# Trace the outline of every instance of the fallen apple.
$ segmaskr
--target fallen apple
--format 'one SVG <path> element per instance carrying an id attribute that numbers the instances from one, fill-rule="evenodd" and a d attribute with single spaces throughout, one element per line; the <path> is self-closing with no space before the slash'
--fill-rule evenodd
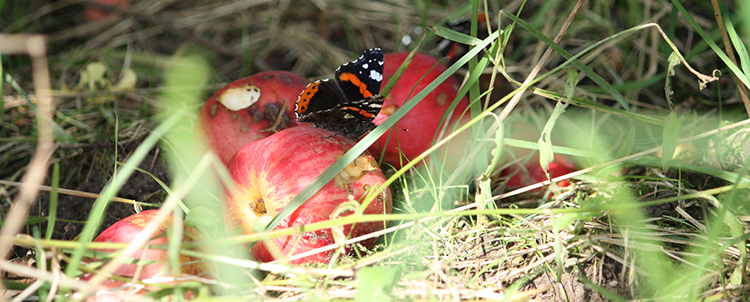
<path id="1" fill-rule="evenodd" d="M 433 141 L 440 128 L 440 121 L 457 95 L 459 84 L 455 78 L 450 77 L 424 98 L 395 125 L 391 131 L 387 132 L 376 141 L 369 151 L 378 158 L 383 154 L 383 161 L 388 163 L 398 168 L 402 167 L 402 162 L 407 162 L 422 153 L 433 145 Z M 435 79 L 447 69 L 434 58 L 424 54 L 417 54 L 407 68 L 387 95 L 380 113 L 375 120 L 375 124 L 380 124 Z M 406 52 L 385 54 L 384 76 L 383 83 L 387 83 L 409 54 Z M 465 96 L 457 106 L 450 121 L 455 122 L 468 106 L 468 100 Z"/>
<path id="2" fill-rule="evenodd" d="M 269 137 L 251 142 L 240 149 L 228 165 L 230 173 L 237 184 L 234 194 L 229 190 L 225 210 L 228 219 L 241 229 L 244 234 L 254 234 L 254 228 L 259 221 L 270 221 L 300 192 L 311 183 L 355 144 L 353 140 L 339 136 L 334 136 L 332 132 L 305 124 L 275 133 Z M 275 229 L 301 228 L 312 223 L 352 214 L 352 208 L 345 210 L 344 204 L 354 206 L 348 201 L 356 201 L 358 208 L 367 192 L 383 185 L 386 179 L 372 156 L 366 150 L 334 178 L 290 215 L 281 221 Z M 350 238 L 374 232 L 384 228 L 385 222 L 367 222 L 342 226 L 339 233 L 326 229 L 288 236 L 277 237 L 254 245 L 251 252 L 255 259 L 266 262 L 336 243 L 335 237 L 342 234 Z M 387 188 L 364 209 L 363 214 L 382 214 L 391 212 L 391 191 Z M 332 257 L 333 250 L 298 259 L 291 263 L 329 263 Z M 361 242 L 367 249 L 375 243 L 374 239 Z"/>
<path id="3" fill-rule="evenodd" d="M 309 84 L 307 79 L 286 71 L 266 71 L 229 83 L 209 98 L 200 112 L 198 125 L 205 135 L 212 150 L 217 154 L 224 164 L 228 163 L 237 150 L 248 142 L 269 136 L 278 131 L 297 125 L 294 110 L 296 101 L 300 92 Z"/>
<path id="4" fill-rule="evenodd" d="M 103 10 L 98 6 L 105 6 L 109 6 L 115 8 L 125 8 L 130 7 L 132 1 L 128 0 L 92 0 L 93 5 L 89 3 L 85 5 L 84 12 L 84 19 L 89 22 L 102 21 L 107 21 L 113 18 L 114 14 L 107 10 Z"/>
<path id="5" fill-rule="evenodd" d="M 87 302 L 110 302 L 133 301 L 138 300 L 138 297 L 147 293 L 144 286 L 139 284 L 116 280 L 106 279 L 99 285 L 105 289 L 93 293 L 84 300 Z M 93 278 L 94 274 L 88 274 L 78 279 L 88 282 Z"/>
<path id="6" fill-rule="evenodd" d="M 149 285 L 155 283 L 172 285 L 177 282 L 172 278 L 165 278 L 154 278 L 141 280 L 141 282 L 130 282 L 110 279 L 106 279 L 99 285 L 104 289 L 94 292 L 85 299 L 86 302 L 112 302 L 135 301 L 140 301 L 145 300 L 141 296 L 145 295 L 151 291 L 157 291 L 164 288 L 158 285 Z M 185 300 L 194 300 L 197 296 L 193 290 L 187 290 L 183 296 Z M 79 278 L 79 280 L 89 282 L 94 276 L 92 273 Z"/>
<path id="7" fill-rule="evenodd" d="M 117 222 L 106 229 L 98 236 L 94 240 L 94 242 L 103 242 L 126 243 L 133 241 L 136 236 L 141 233 L 146 226 L 158 212 L 158 210 L 147 210 L 127 217 Z M 126 255 L 127 257 L 142 260 L 148 263 L 143 265 L 140 274 L 138 275 L 139 279 L 152 278 L 156 276 L 163 276 L 167 275 L 174 276 L 179 274 L 175 274 L 169 273 L 168 254 L 166 250 L 153 248 L 145 248 L 137 251 L 131 255 Z M 198 275 L 202 270 L 201 263 L 186 255 L 180 255 L 181 270 L 180 274 Z M 149 241 L 149 245 L 163 245 L 168 244 L 169 240 L 167 236 L 165 236 L 167 229 L 171 227 L 173 218 L 170 216 L 159 228 L 157 232 L 151 235 L 152 239 Z M 112 274 L 125 277 L 134 277 L 139 266 L 139 263 L 122 263 Z M 192 241 L 199 235 L 198 231 L 194 228 L 186 226 L 182 241 Z M 107 249 L 98 251 L 103 252 L 111 253 L 116 251 Z"/>
<path id="8" fill-rule="evenodd" d="M 202 274 L 204 269 L 202 263 L 195 258 L 184 255 L 179 255 L 180 272 L 176 273 L 170 272 L 169 257 L 167 250 L 147 247 L 125 257 L 137 260 L 132 263 L 124 263 L 112 272 L 113 275 L 140 280 L 146 283 L 160 283 L 175 284 L 175 278 L 190 275 L 196 276 Z M 147 210 L 127 217 L 117 222 L 106 229 L 93 240 L 96 242 L 131 243 L 157 215 L 158 210 Z M 141 285 L 106 278 L 101 285 L 110 290 L 98 292 L 87 298 L 87 301 L 122 301 L 126 298 L 146 293 L 145 289 L 158 290 L 158 287 L 145 287 Z M 149 246 L 169 244 L 169 239 L 166 235 L 167 229 L 171 227 L 173 216 L 169 216 L 150 237 Z M 182 242 L 195 240 L 200 235 L 196 229 L 191 227 L 184 227 Z M 79 277 L 81 280 L 88 281 L 95 275 L 85 274 Z M 98 252 L 113 253 L 117 250 L 107 249 L 95 251 Z M 185 297 L 193 296 L 189 291 Z M 98 261 L 98 259 L 91 259 L 91 261 Z"/>
<path id="9" fill-rule="evenodd" d="M 517 166 L 509 168 L 503 171 L 502 175 L 509 178 L 506 184 L 506 188 L 508 191 L 513 190 L 548 180 L 548 179 L 538 160 L 531 160 L 522 168 Z M 560 155 L 556 155 L 554 160 L 549 165 L 548 170 L 551 179 L 560 176 L 577 171 L 577 167 L 565 157 Z M 565 187 L 571 184 L 568 180 L 564 180 L 557 183 L 558 187 Z M 538 193 L 541 189 L 537 189 L 533 191 Z"/>

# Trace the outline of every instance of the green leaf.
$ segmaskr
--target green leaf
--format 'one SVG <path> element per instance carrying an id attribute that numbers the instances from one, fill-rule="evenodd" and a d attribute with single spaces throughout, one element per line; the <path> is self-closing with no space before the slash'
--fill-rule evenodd
<path id="1" fill-rule="evenodd" d="M 665 81 L 665 93 L 666 99 L 671 109 L 674 107 L 673 98 L 674 92 L 671 86 L 671 79 L 675 74 L 675 67 L 681 64 L 679 57 L 675 52 L 672 52 L 668 58 L 667 73 Z"/>
<path id="2" fill-rule="evenodd" d="M 491 175 L 494 170 L 494 168 L 498 166 L 498 163 L 502 155 L 503 150 L 504 146 L 504 124 L 498 120 L 498 128 L 495 134 L 495 142 L 496 147 L 491 150 L 492 159 L 490 164 L 487 168 L 485 175 Z"/>
<path id="3" fill-rule="evenodd" d="M 548 172 L 550 163 L 554 160 L 554 153 L 552 149 L 551 137 L 551 133 L 555 125 L 557 120 L 565 110 L 570 103 L 569 100 L 572 99 L 578 79 L 578 72 L 571 68 L 567 68 L 567 75 L 565 91 L 566 102 L 558 101 L 551 116 L 546 123 L 542 131 L 541 137 L 538 141 L 540 152 L 539 158 L 540 164 L 548 179 L 552 179 L 551 178 Z M 556 191 L 557 187 L 552 181 L 549 185 Z"/>

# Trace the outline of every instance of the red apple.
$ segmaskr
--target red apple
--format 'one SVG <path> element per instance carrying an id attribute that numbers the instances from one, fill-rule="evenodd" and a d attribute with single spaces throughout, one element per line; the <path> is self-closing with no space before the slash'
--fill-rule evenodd
<path id="1" fill-rule="evenodd" d="M 440 126 L 440 121 L 451 103 L 457 95 L 459 83 L 455 78 L 450 77 L 429 94 L 400 120 L 392 129 L 393 133 L 388 132 L 379 138 L 369 150 L 378 158 L 384 152 L 383 161 L 391 164 L 398 168 L 402 166 L 401 161 L 407 162 L 431 147 Z M 379 124 L 437 78 L 446 68 L 434 58 L 424 54 L 417 54 L 409 66 L 386 97 L 380 113 L 375 120 Z M 407 56 L 408 52 L 384 54 L 385 63 L 383 83 L 387 83 Z M 456 121 L 468 106 L 468 99 L 464 98 L 459 103 L 451 120 Z"/>
<path id="2" fill-rule="evenodd" d="M 149 284 L 153 283 L 168 284 L 174 284 L 177 282 L 172 278 L 157 277 L 159 278 L 146 279 L 142 280 L 144 284 L 136 282 L 129 282 L 110 279 L 106 279 L 99 285 L 105 289 L 93 293 L 84 300 L 87 302 L 110 302 L 137 301 L 144 300 L 139 297 L 146 294 L 150 291 L 159 291 L 161 287 Z M 194 300 L 197 296 L 192 290 L 188 290 L 183 296 L 185 300 Z M 93 278 L 94 274 L 87 274 L 78 279 L 88 282 Z"/>
<path id="3" fill-rule="evenodd" d="M 143 286 L 138 284 L 115 280 L 109 279 L 105 279 L 101 284 L 106 290 L 95 292 L 85 299 L 86 302 L 119 302 L 124 301 L 137 300 L 137 297 L 141 296 L 147 293 Z M 91 274 L 88 274 L 80 278 L 80 280 L 88 282 L 95 275 Z"/>
<path id="4" fill-rule="evenodd" d="M 538 160 L 530 160 L 522 170 L 520 167 L 512 167 L 504 170 L 502 174 L 510 177 L 506 185 L 506 189 L 509 191 L 548 180 Z M 577 171 L 579 169 L 565 157 L 560 155 L 555 155 L 555 159 L 550 163 L 548 171 L 551 178 L 553 178 Z M 557 183 L 558 187 L 564 187 L 570 185 L 569 180 L 564 180 Z M 539 189 L 533 191 L 539 191 Z"/>
<path id="5" fill-rule="evenodd" d="M 266 71 L 229 83 L 212 96 L 205 104 L 200 113 L 198 125 L 206 136 L 210 147 L 226 165 L 230 161 L 235 152 L 248 142 L 267 137 L 276 132 L 296 125 L 295 104 L 299 94 L 309 84 L 307 79 L 286 71 Z"/>
<path id="6" fill-rule="evenodd" d="M 100 235 L 95 238 L 93 242 L 104 242 L 127 243 L 131 242 L 146 226 L 158 212 L 158 210 L 149 210 L 134 214 L 119 221 L 103 231 Z M 152 278 L 158 276 L 175 275 L 168 272 L 170 268 L 168 264 L 168 255 L 165 249 L 148 248 L 139 250 L 127 257 L 135 259 L 141 259 L 147 262 L 156 262 L 143 265 L 138 279 Z M 202 269 L 200 263 L 191 257 L 184 255 L 180 255 L 181 270 L 181 274 L 197 275 L 201 273 Z M 166 234 L 167 229 L 171 227 L 173 218 L 169 217 L 160 227 L 157 232 L 151 235 L 154 239 L 149 241 L 149 245 L 167 245 L 169 240 Z M 134 277 L 138 267 L 138 263 L 124 263 L 117 268 L 112 274 L 125 277 Z M 190 227 L 186 227 L 184 231 L 183 241 L 193 241 L 199 234 L 195 228 Z M 115 252 L 115 250 L 102 250 L 102 252 Z"/>
<path id="7" fill-rule="evenodd" d="M 267 138 L 250 142 L 237 152 L 228 167 L 231 174 L 237 185 L 236 196 L 230 193 L 224 209 L 228 219 L 241 229 L 244 234 L 252 234 L 254 225 L 261 219 L 269 221 L 287 205 L 292 199 L 353 146 L 356 142 L 341 136 L 334 136 L 332 132 L 306 124 L 281 131 Z M 361 202 L 367 191 L 383 185 L 386 179 L 373 157 L 366 151 L 289 216 L 280 222 L 276 229 L 300 227 L 316 222 L 330 219 L 339 206 L 351 200 Z M 335 243 L 331 228 L 289 236 L 278 237 L 254 245 L 251 252 L 255 259 L 266 262 L 290 255 L 297 254 Z M 343 234 L 351 238 L 384 229 L 385 222 L 370 222 L 343 226 Z M 391 212 L 391 192 L 387 189 L 365 208 L 364 214 L 382 214 Z M 291 263 L 329 263 L 333 254 L 333 250 L 298 259 Z M 371 247 L 375 240 L 369 240 L 361 244 L 367 248 Z M 350 215 L 352 211 L 345 211 L 341 216 Z"/>
<path id="8" fill-rule="evenodd" d="M 109 11 L 100 9 L 96 6 L 92 5 L 86 5 L 84 9 L 84 19 L 89 22 L 100 21 L 106 21 L 113 18 L 113 14 Z M 92 2 L 103 5 L 114 7 L 119 7 L 126 8 L 130 6 L 130 0 L 92 0 Z"/>

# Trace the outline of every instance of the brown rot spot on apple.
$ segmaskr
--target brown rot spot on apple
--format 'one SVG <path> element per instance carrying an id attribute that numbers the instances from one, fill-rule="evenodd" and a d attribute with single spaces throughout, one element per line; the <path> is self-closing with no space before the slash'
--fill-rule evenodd
<path id="1" fill-rule="evenodd" d="M 218 103 L 215 103 L 211 105 L 210 110 L 210 116 L 215 116 L 218 111 L 219 105 Z"/>
<path id="2" fill-rule="evenodd" d="M 278 132 L 279 130 L 287 128 L 286 125 L 290 123 L 289 117 L 284 114 L 286 107 L 286 103 L 283 103 L 280 108 L 277 104 L 269 104 L 265 109 L 265 117 L 274 122 L 268 127 L 260 130 L 260 132 Z"/>

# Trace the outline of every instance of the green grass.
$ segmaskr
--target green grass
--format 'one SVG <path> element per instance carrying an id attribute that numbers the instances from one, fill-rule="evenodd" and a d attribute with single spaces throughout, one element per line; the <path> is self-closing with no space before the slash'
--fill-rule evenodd
<path id="1" fill-rule="evenodd" d="M 106 276 L 117 263 L 133 261 L 113 252 L 104 263 L 80 261 L 95 249 L 133 249 L 136 245 L 90 242 L 102 228 L 132 212 L 131 205 L 119 206 L 115 198 L 135 199 L 137 208 L 157 204 L 199 230 L 203 238 L 182 243 L 185 224 L 175 223 L 166 246 L 172 269 L 179 269 L 178 255 L 189 255 L 210 265 L 207 275 L 175 284 L 157 284 L 147 294 L 155 300 L 170 295 L 179 300 L 189 291 L 205 300 L 252 300 L 258 297 L 369 301 L 433 299 L 472 300 L 579 300 L 583 299 L 683 301 L 749 299 L 748 266 L 750 160 L 747 107 L 742 92 L 750 74 L 747 49 L 749 4 L 718 3 L 725 24 L 717 24 L 711 3 L 690 4 L 595 1 L 587 3 L 566 23 L 575 3 L 560 1 L 515 1 L 490 9 L 501 30 L 482 40 L 439 28 L 427 29 L 419 50 L 435 55 L 438 36 L 470 43 L 473 48 L 423 91 L 414 91 L 412 100 L 356 145 L 291 202 L 298 206 L 337 174 L 446 78 L 469 73 L 455 101 L 466 95 L 472 104 L 466 114 L 471 120 L 436 137 L 434 147 L 399 170 L 386 169 L 395 207 L 392 215 L 351 215 L 304 226 L 306 232 L 368 221 L 388 221 L 374 249 L 338 256 L 329 266 L 295 266 L 284 263 L 258 263 L 249 258 L 245 245 L 296 232 L 290 228 L 242 236 L 226 231 L 221 209 L 221 185 L 232 185 L 225 169 L 192 133 L 201 102 L 227 82 L 265 69 L 287 69 L 307 77 L 321 77 L 365 48 L 379 46 L 389 51 L 417 49 L 417 44 L 403 45 L 398 41 L 406 32 L 419 42 L 416 26 L 440 25 L 442 21 L 463 16 L 485 5 L 480 1 L 435 3 L 328 2 L 322 14 L 318 2 L 250 6 L 224 13 L 230 2 L 208 2 L 190 6 L 175 4 L 144 12 L 155 0 L 143 0 L 132 7 L 134 22 L 84 23 L 72 16 L 80 6 L 59 5 L 46 14 L 35 14 L 22 4 L 0 1 L 0 31 L 15 32 L 44 28 L 52 40 L 49 54 L 53 86 L 57 94 L 54 126 L 58 147 L 46 183 L 52 192 L 43 194 L 25 222 L 24 234 L 15 238 L 13 261 L 20 262 L 27 250 L 37 263 L 26 273 L 16 266 L 0 267 L 32 277 L 30 283 L 4 276 L 3 285 L 43 299 L 50 296 L 62 302 L 67 295 L 93 290 L 72 279 L 83 271 Z M 37 141 L 30 62 L 21 55 L 2 55 L 3 102 L 0 147 L 0 207 L 3 226 Z M 542 165 L 561 155 L 576 163 L 581 171 L 565 176 L 573 185 L 561 188 L 541 184 L 509 189 L 506 168 L 526 164 Z M 483 71 L 512 92 L 496 99 L 480 82 Z M 127 186 L 137 180 L 156 184 L 152 194 L 136 193 Z M 128 69 L 136 75 L 137 85 L 127 90 L 118 88 Z M 98 80 L 80 80 L 94 66 L 104 66 Z M 81 217 L 68 217 L 71 203 L 86 204 Z M 67 189 L 98 194 L 96 200 L 71 196 Z M 458 156 L 443 151 L 446 146 L 464 151 Z M 344 22 L 351 27 L 321 27 Z M 563 26 L 568 26 L 557 42 L 555 38 Z M 720 81 L 709 78 L 720 70 Z M 494 57 L 478 56 L 482 49 Z"/>

